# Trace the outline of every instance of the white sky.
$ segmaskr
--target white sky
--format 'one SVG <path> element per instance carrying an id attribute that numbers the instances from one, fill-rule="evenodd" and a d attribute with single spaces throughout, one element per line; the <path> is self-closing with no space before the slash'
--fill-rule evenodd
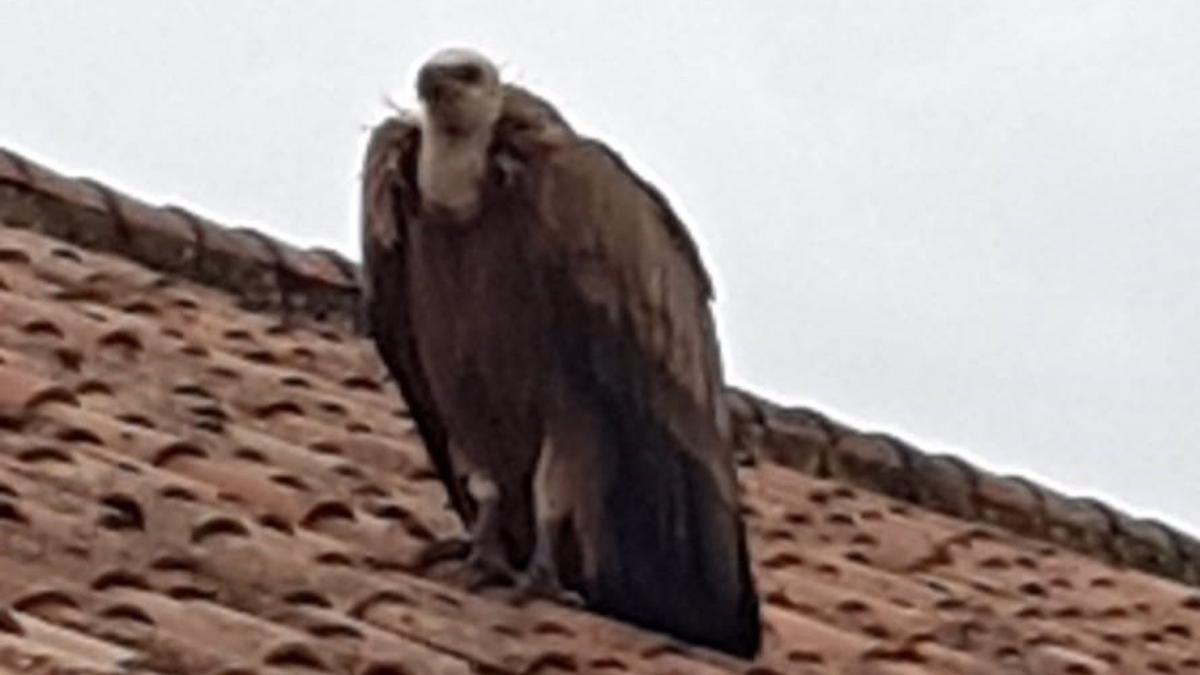
<path id="1" fill-rule="evenodd" d="M 927 449 L 955 452 L 982 464 L 1200 528 L 1200 288 L 1195 281 L 1200 235 L 1200 5 L 1190 1 L 816 2 L 374 2 L 0 1 L 0 144 L 65 172 L 89 175 L 151 201 L 175 201 L 228 224 L 254 226 L 297 243 L 329 245 L 357 258 L 357 171 L 367 125 L 381 118 L 385 92 L 408 102 L 416 63 L 440 45 L 474 45 L 505 64 L 507 75 L 550 97 L 579 129 L 605 139 L 664 189 L 690 224 L 718 283 L 718 315 L 730 379 L 781 400 L 811 405 L 863 427 L 896 432 Z"/>

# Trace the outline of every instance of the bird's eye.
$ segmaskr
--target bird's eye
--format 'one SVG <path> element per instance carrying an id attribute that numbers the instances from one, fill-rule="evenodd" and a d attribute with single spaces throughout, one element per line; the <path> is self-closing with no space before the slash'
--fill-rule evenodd
<path id="1" fill-rule="evenodd" d="M 452 76 L 456 79 L 471 84 L 475 84 L 480 82 L 483 78 L 483 73 L 481 68 L 475 65 L 469 64 L 455 67 L 452 72 Z"/>

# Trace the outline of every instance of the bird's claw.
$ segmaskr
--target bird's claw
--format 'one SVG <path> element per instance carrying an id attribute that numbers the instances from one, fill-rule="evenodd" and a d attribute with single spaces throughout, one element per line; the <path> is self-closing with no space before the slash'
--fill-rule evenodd
<path id="1" fill-rule="evenodd" d="M 418 552 L 411 566 L 414 571 L 423 572 L 443 562 L 468 560 L 473 554 L 473 543 L 468 539 L 456 537 L 433 541 Z"/>
<path id="2" fill-rule="evenodd" d="M 463 572 L 466 578 L 464 584 L 470 591 L 476 591 L 484 588 L 500 586 L 511 586 L 515 584 L 518 578 L 517 574 L 501 556 L 491 555 L 476 545 L 472 550 L 465 562 Z"/>
<path id="3" fill-rule="evenodd" d="M 581 594 L 563 587 L 553 571 L 534 565 L 518 578 L 516 583 L 518 595 L 526 599 L 532 599 L 536 598 L 549 600 L 570 607 L 582 608 L 585 603 Z"/>

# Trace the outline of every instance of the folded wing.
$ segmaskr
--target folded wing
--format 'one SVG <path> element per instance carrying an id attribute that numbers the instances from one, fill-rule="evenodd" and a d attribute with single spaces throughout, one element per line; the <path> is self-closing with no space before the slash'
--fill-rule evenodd
<path id="1" fill-rule="evenodd" d="M 581 549 L 599 563 L 585 583 L 588 600 L 600 611 L 723 650 L 748 655 L 757 652 L 760 639 L 759 607 L 750 571 L 731 450 L 727 442 L 720 359 L 710 307 L 711 287 L 692 240 L 663 197 L 601 143 L 575 139 L 534 165 L 538 226 L 533 237 L 546 271 L 552 304 L 553 344 L 561 346 L 566 382 L 573 400 L 585 401 L 579 423 L 590 428 L 604 460 L 601 469 L 588 472 L 590 488 L 576 493 L 595 495 L 601 525 L 577 532 Z"/>
<path id="2" fill-rule="evenodd" d="M 420 141 L 420 128 L 414 119 L 397 117 L 386 120 L 373 130 L 367 149 L 362 178 L 363 309 L 368 330 L 380 356 L 399 388 L 438 477 L 445 487 L 451 506 L 467 526 L 475 514 L 451 461 L 445 424 L 433 400 L 428 379 L 418 352 L 411 319 L 407 254 L 410 227 L 420 203 L 415 187 L 415 164 Z"/>

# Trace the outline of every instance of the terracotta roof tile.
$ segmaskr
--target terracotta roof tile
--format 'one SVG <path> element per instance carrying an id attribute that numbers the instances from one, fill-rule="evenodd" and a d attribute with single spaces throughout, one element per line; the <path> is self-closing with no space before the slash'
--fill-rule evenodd
<path id="1" fill-rule="evenodd" d="M 226 673 L 340 672 L 357 674 L 590 672 L 605 673 L 1175 673 L 1200 672 L 1200 594 L 1200 544 L 1183 533 L 1012 477 L 996 476 L 954 457 L 929 455 L 893 437 L 858 432 L 811 410 L 781 408 L 744 392 L 730 391 L 746 514 L 764 607 L 765 649 L 758 663 L 741 663 L 571 609 L 540 602 L 522 604 L 503 589 L 467 592 L 445 566 L 417 572 L 411 562 L 422 545 L 457 528 L 402 405 L 368 343 L 355 332 L 355 267 L 334 254 L 300 250 L 249 230 L 230 230 L 181 209 L 153 207 L 95 184 L 66 179 L 10 153 L 0 152 L 0 567 L 0 673 L 131 672 Z"/>
<path id="2" fill-rule="evenodd" d="M 28 183 L 29 179 L 29 175 L 24 164 L 24 158 L 4 148 L 0 148 L 0 180 L 8 182 L 24 184 Z"/>
<path id="3" fill-rule="evenodd" d="M 107 188 L 89 181 L 70 179 L 26 159 L 22 166 L 24 175 L 34 189 L 48 196 L 53 197 L 78 207 L 100 212 L 108 211 L 110 207 Z"/>

